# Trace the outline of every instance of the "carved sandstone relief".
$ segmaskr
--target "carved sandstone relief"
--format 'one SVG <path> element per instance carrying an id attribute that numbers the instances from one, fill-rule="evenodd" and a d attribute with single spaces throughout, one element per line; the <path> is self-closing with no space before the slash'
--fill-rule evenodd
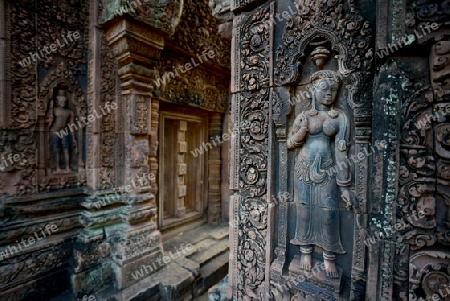
<path id="1" fill-rule="evenodd" d="M 448 87 L 448 57 L 450 52 L 447 40 L 441 40 L 431 46 L 430 61 L 430 84 L 427 85 L 410 80 L 410 86 L 411 96 L 405 100 L 402 107 L 403 113 L 402 144 L 400 149 L 403 163 L 400 165 L 399 194 L 398 200 L 401 210 L 396 214 L 400 220 L 406 221 L 397 235 L 397 241 L 403 244 L 398 247 L 397 271 L 396 294 L 403 300 L 416 300 L 437 294 L 442 296 L 450 277 L 448 270 L 449 255 L 444 249 L 450 245 L 448 209 L 450 205 L 446 172 L 449 164 L 450 154 L 447 144 L 448 113 L 445 107 L 449 106 L 447 93 Z"/>
<path id="2" fill-rule="evenodd" d="M 86 105 L 85 98 L 81 89 L 65 64 L 61 63 L 56 70 L 51 71 L 46 79 L 44 79 L 40 92 L 39 125 L 40 143 L 45 143 L 39 147 L 39 173 L 41 180 L 39 184 L 41 190 L 48 190 L 56 188 L 70 187 L 72 185 L 78 186 L 85 183 L 84 159 L 84 134 L 85 130 L 83 124 L 79 122 L 81 116 L 86 116 Z M 64 177 L 65 183 L 61 182 Z"/>
<path id="3" fill-rule="evenodd" d="M 83 175 L 74 176 L 74 171 L 78 172 L 79 168 L 83 166 L 82 152 L 72 153 L 74 139 L 78 141 L 79 137 L 60 138 L 55 136 L 57 125 L 47 123 L 56 120 L 61 123 L 64 110 L 72 111 L 75 116 L 83 111 L 84 99 L 81 99 L 83 93 L 78 81 L 73 79 L 76 73 L 83 83 L 82 66 L 87 42 L 83 37 L 86 28 L 88 6 L 87 2 L 80 3 L 79 7 L 59 5 L 54 1 L 44 1 L 34 10 L 29 11 L 29 6 L 19 1 L 13 4 L 8 4 L 7 8 L 11 17 L 7 22 L 13 30 L 9 31 L 11 62 L 9 66 L 12 78 L 11 100 L 8 106 L 9 126 L 20 131 L 4 141 L 6 148 L 19 155 L 21 159 L 10 172 L 17 172 L 21 174 L 19 182 L 9 186 L 15 189 L 15 193 L 22 194 L 35 193 L 42 190 L 85 185 Z M 58 108 L 55 95 L 57 88 L 52 84 L 57 83 L 67 90 L 66 108 Z M 54 178 L 50 169 L 57 170 L 57 163 L 50 167 L 50 161 L 55 162 L 60 157 L 59 169 L 72 171 Z M 76 32 L 81 38 L 68 40 L 67 35 Z M 48 49 L 53 43 L 56 47 L 49 55 Z M 64 161 L 67 157 L 70 162 L 68 167 Z M 70 154 L 64 154 L 64 149 L 69 150 Z M 35 28 L 35 24 L 40 24 L 39 30 Z M 51 141 L 49 136 L 53 136 L 53 148 Z M 68 148 L 66 139 L 71 144 Z M 50 178 L 43 177 L 46 173 Z"/>
<path id="4" fill-rule="evenodd" d="M 239 190 L 239 195 L 246 196 L 235 200 L 234 207 L 233 220 L 236 220 L 237 227 L 233 229 L 235 240 L 235 250 L 237 275 L 233 275 L 232 280 L 237 289 L 235 297 L 239 300 L 247 296 L 257 299 L 261 299 L 264 293 L 265 263 L 265 240 L 267 235 L 268 203 L 264 200 L 267 194 L 268 144 L 267 136 L 269 123 L 268 116 L 268 106 L 269 96 L 268 91 L 254 92 L 235 96 L 234 102 L 240 103 L 243 109 L 239 112 L 240 128 L 238 135 L 240 146 L 236 174 Z M 255 106 L 251 106 L 252 102 Z"/>
<path id="5" fill-rule="evenodd" d="M 236 192 L 232 199 L 231 209 L 233 213 L 231 218 L 236 226 L 230 236 L 232 243 L 231 282 L 233 289 L 233 298 L 237 300 L 261 300 L 265 298 L 266 291 L 265 284 L 267 280 L 265 276 L 267 270 L 266 261 L 267 250 L 266 243 L 268 233 L 268 217 L 269 211 L 267 199 L 268 192 L 269 146 L 269 130 L 270 90 L 255 87 L 263 78 L 266 88 L 269 82 L 270 49 L 271 44 L 270 35 L 272 25 L 274 4 L 272 3 L 256 10 L 255 12 L 239 16 L 235 22 L 236 39 L 233 46 L 236 50 L 233 65 L 235 76 L 232 80 L 232 92 L 243 91 L 233 95 L 232 111 L 234 127 L 237 134 L 232 142 L 232 155 L 235 159 L 230 170 L 230 187 Z"/>
<path id="6" fill-rule="evenodd" d="M 124 160 L 120 155 L 120 150 L 123 146 L 123 139 L 121 145 L 116 145 L 116 139 L 122 139 L 115 136 L 116 126 L 116 121 L 115 114 L 120 114 L 122 110 L 120 105 L 117 113 L 106 116 L 99 121 L 100 138 L 101 143 L 100 150 L 100 159 L 101 165 L 99 177 L 99 189 L 108 189 L 114 187 L 120 183 L 117 179 L 121 179 L 123 163 L 120 163 Z M 101 72 L 100 101 L 99 105 L 102 106 L 116 99 L 115 93 L 117 76 L 115 70 L 117 63 L 114 57 L 112 50 L 108 44 L 105 37 L 103 35 L 101 42 L 101 51 L 103 55 L 101 57 Z M 99 127 L 93 127 L 94 131 Z M 91 106 L 90 110 L 96 109 Z"/>
<path id="7" fill-rule="evenodd" d="M 209 0 L 185 0 L 184 2 L 183 13 L 179 24 L 171 40 L 173 44 L 184 48 L 192 54 L 200 55 L 205 51 L 213 50 L 215 57 L 211 59 L 213 62 L 229 70 L 231 54 L 230 49 L 230 44 L 228 40 L 220 36 L 218 29 L 220 22 L 212 16 L 211 11 L 208 5 Z"/>
<path id="8" fill-rule="evenodd" d="M 182 14 L 184 5 L 184 1 L 177 0 L 167 1 L 133 1 L 125 2 L 117 0 L 104 0 L 102 3 L 102 13 L 100 18 L 102 22 L 106 22 L 120 16 L 128 14 L 139 20 L 168 33 L 172 35 L 180 21 Z"/>
<path id="9" fill-rule="evenodd" d="M 294 236 L 289 242 L 300 247 L 301 256 L 299 268 L 306 271 L 312 271 L 312 261 L 313 245 L 322 248 L 326 273 L 329 278 L 339 278 L 339 273 L 335 264 L 336 254 L 346 254 L 340 239 L 339 204 L 339 194 L 349 207 L 351 207 L 351 193 L 349 187 L 351 183 L 351 174 L 346 163 L 347 157 L 347 146 L 350 130 L 348 118 L 343 111 L 334 109 L 334 103 L 339 92 L 341 80 L 337 73 L 327 70 L 322 70 L 314 73 L 310 78 L 312 100 L 311 109 L 298 114 L 288 136 L 287 145 L 288 149 L 300 149 L 295 159 L 294 175 L 294 202 L 296 209 L 295 218 L 296 228 Z M 326 172 L 334 165 L 342 165 L 346 166 L 338 169 L 336 175 Z"/>
<path id="10" fill-rule="evenodd" d="M 323 3 L 296 1 L 297 14 L 287 16 L 282 33 L 279 44 L 275 49 L 274 83 L 285 87 L 289 92 L 274 93 L 272 99 L 274 113 L 277 117 L 275 124 L 277 131 L 277 146 L 286 145 L 291 151 L 287 154 L 280 149 L 280 177 L 287 173 L 288 181 L 287 190 L 291 196 L 290 200 L 278 200 L 277 209 L 279 235 L 288 239 L 278 239 L 270 281 L 275 287 L 290 277 L 306 277 L 305 284 L 291 286 L 283 293 L 298 298 L 307 292 L 319 295 L 328 292 L 333 300 L 343 293 L 342 283 L 344 278 L 349 279 L 349 299 L 355 299 L 364 294 L 365 256 L 366 249 L 361 236 L 367 223 L 368 157 L 352 162 L 349 155 L 368 152 L 371 133 L 371 97 L 363 92 L 370 83 L 373 55 L 371 30 L 368 23 L 358 14 L 355 1 L 338 1 Z M 342 246 L 339 227 L 344 225 L 352 229 L 353 245 Z M 324 257 L 324 270 L 315 275 L 310 272 L 317 262 L 310 257 Z M 352 269 L 338 265 L 342 257 L 351 257 Z M 345 215 L 345 221 L 350 218 L 351 224 L 340 223 L 339 215 Z M 284 121 L 279 114 L 287 114 L 288 120 Z M 285 143 L 283 132 L 290 130 Z M 288 274 L 283 268 L 284 263 L 289 266 Z M 310 218 L 318 215 L 324 218 Z M 284 192 L 278 190 L 276 196 Z M 280 183 L 279 188 L 286 186 Z"/>
<path id="11" fill-rule="evenodd" d="M 205 66 L 208 50 L 189 61 L 163 55 L 157 67 L 159 71 L 159 76 L 152 82 L 155 90 L 154 94 L 170 102 L 197 107 L 210 111 L 221 112 L 225 112 L 228 96 L 228 86 L 229 82 L 220 76 L 210 76 L 207 70 L 210 66 Z M 190 69 L 184 69 L 186 64 L 190 64 Z"/>

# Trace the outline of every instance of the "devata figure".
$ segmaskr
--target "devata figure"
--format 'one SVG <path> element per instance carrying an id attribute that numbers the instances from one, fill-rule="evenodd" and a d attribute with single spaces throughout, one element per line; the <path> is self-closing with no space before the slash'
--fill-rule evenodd
<path id="1" fill-rule="evenodd" d="M 63 90 L 59 90 L 56 99 L 58 106 L 53 109 L 53 112 L 50 112 L 51 123 L 50 132 L 50 145 L 53 159 L 56 160 L 56 172 L 70 172 L 70 148 L 72 143 L 72 147 L 76 148 L 76 143 L 74 135 L 66 127 L 70 124 L 74 124 L 74 113 L 70 109 L 66 108 L 67 102 L 66 92 Z M 64 169 L 61 171 L 61 148 L 64 158 Z"/>
<path id="2" fill-rule="evenodd" d="M 301 256 L 300 269 L 311 271 L 313 245 L 321 247 L 323 251 L 324 262 L 327 276 L 331 278 L 339 278 L 338 271 L 335 264 L 335 254 L 345 254 L 340 238 L 339 227 L 339 202 L 338 187 L 344 201 L 350 206 L 351 198 L 350 190 L 351 178 L 347 163 L 347 143 L 349 132 L 348 118 L 344 112 L 333 108 L 341 83 L 341 78 L 335 71 L 323 70 L 314 73 L 310 78 L 310 90 L 312 98 L 312 106 L 310 110 L 300 113 L 295 119 L 293 127 L 290 131 L 287 144 L 289 149 L 301 148 L 295 160 L 294 198 L 296 209 L 296 231 L 291 243 L 300 246 Z"/>

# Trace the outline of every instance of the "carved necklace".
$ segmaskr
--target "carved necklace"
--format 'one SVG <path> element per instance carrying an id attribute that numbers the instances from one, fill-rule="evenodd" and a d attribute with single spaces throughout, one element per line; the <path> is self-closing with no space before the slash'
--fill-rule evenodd
<path id="1" fill-rule="evenodd" d="M 334 119 L 335 118 L 339 115 L 339 112 L 333 109 L 335 108 L 331 107 L 331 109 L 328 113 L 329 116 Z"/>
<path id="2" fill-rule="evenodd" d="M 327 112 L 328 116 L 329 116 L 333 119 L 337 117 L 339 114 L 339 112 L 333 109 L 335 108 L 331 107 L 331 110 Z M 314 99 L 312 105 L 314 106 L 308 112 L 310 116 L 316 116 L 318 113 L 317 109 L 315 109 L 315 101 Z"/>

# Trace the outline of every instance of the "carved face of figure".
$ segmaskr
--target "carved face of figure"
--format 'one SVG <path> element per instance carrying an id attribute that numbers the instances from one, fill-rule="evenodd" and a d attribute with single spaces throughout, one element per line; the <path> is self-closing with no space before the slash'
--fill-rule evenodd
<path id="1" fill-rule="evenodd" d="M 67 98 L 64 96 L 57 96 L 57 102 L 59 107 L 63 108 L 65 107 L 67 102 Z"/>
<path id="2" fill-rule="evenodd" d="M 316 101 L 321 104 L 325 106 L 331 106 L 334 102 L 336 98 L 339 88 L 339 83 L 333 80 L 329 79 L 321 79 L 317 84 L 315 87 L 314 93 Z"/>

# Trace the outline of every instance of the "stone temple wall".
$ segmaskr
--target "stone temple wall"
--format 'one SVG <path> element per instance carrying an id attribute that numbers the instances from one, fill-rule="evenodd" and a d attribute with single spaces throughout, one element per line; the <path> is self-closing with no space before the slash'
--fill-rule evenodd
<path id="1" fill-rule="evenodd" d="M 228 107 L 230 41 L 217 33 L 218 21 L 211 15 L 207 1 L 148 1 L 134 2 L 134 12 L 125 1 L 50 1 L 0 1 L 0 276 L 0 300 L 48 300 L 66 291 L 78 298 L 99 293 L 116 298 L 111 300 L 130 300 L 141 294 L 161 298 L 158 283 L 153 287 L 142 286 L 131 274 L 159 260 L 163 253 L 158 202 L 159 164 L 159 109 L 162 104 L 194 108 L 208 112 L 208 138 L 220 135 Z M 221 151 L 219 147 L 207 153 L 206 195 L 208 203 L 204 212 L 204 222 L 219 224 L 223 218 L 220 175 L 222 168 Z M 201 66 L 176 78 L 168 85 L 156 85 L 157 80 L 173 69 L 211 51 L 218 55 Z"/>
<path id="2" fill-rule="evenodd" d="M 229 11 L 234 12 L 232 54 L 232 121 L 238 134 L 232 142 L 230 187 L 234 192 L 230 201 L 230 270 L 228 300 L 448 300 L 450 293 L 449 211 L 448 178 L 448 94 L 449 34 L 449 3 L 445 1 L 409 1 L 405 0 L 367 1 L 307 1 L 297 0 L 275 1 L 250 1 L 236 0 L 229 3 Z M 221 1 L 216 1 L 218 11 L 227 6 Z"/>

